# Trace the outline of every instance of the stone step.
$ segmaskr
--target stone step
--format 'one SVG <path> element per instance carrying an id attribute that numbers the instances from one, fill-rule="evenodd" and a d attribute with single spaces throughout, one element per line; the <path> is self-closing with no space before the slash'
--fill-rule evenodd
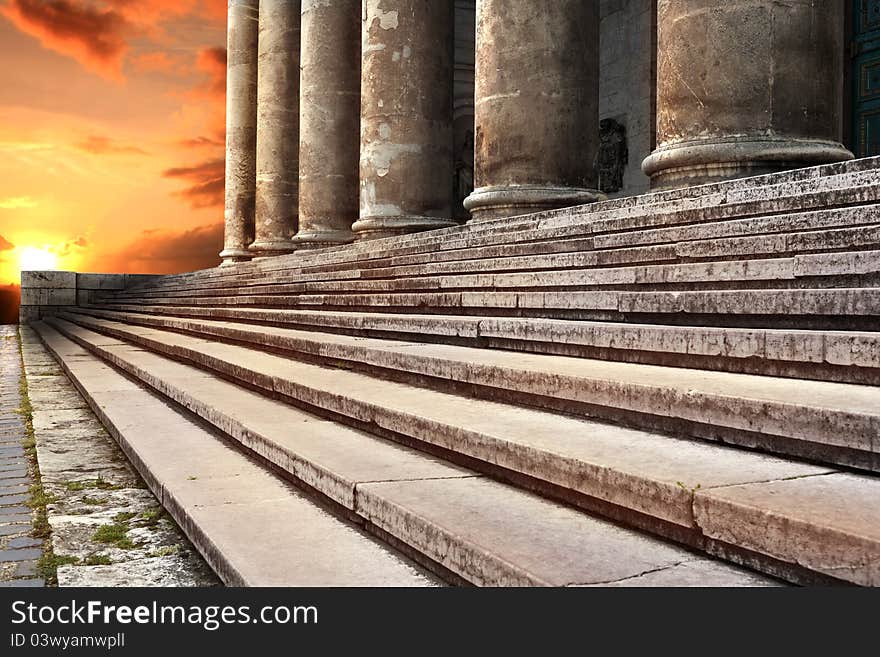
<path id="1" fill-rule="evenodd" d="M 608 209 L 660 203 L 701 196 L 716 193 L 746 195 L 757 189 L 794 182 L 818 181 L 824 178 L 871 171 L 880 168 L 880 157 L 871 157 L 836 163 L 736 179 L 727 180 L 675 189 L 648 192 L 640 195 L 623 197 L 601 201 L 601 207 Z"/>
<path id="2" fill-rule="evenodd" d="M 170 406 L 163 398 L 136 384 L 46 325 L 34 324 L 35 329 L 163 505 L 223 581 L 229 586 L 432 586 L 439 582 L 352 524 L 337 519 L 276 476 Z"/>
<path id="3" fill-rule="evenodd" d="M 258 455 L 300 483 L 334 502 L 394 544 L 418 553 L 455 577 L 479 585 L 746 585 L 774 585 L 772 580 L 597 519 L 589 515 L 368 434 L 317 417 L 197 369 L 58 320 L 52 321 L 66 336 L 209 423 L 250 452 Z M 254 520 L 272 527 L 290 527 L 289 531 L 319 533 L 323 527 L 302 527 L 295 517 L 269 507 Z M 338 543 L 332 532 L 325 551 L 289 553 L 292 561 L 308 567 L 313 559 L 320 563 Z M 153 466 L 160 470 L 182 471 L 175 455 L 165 453 L 165 461 Z M 250 545 L 266 528 L 248 532 L 246 526 L 233 532 Z M 338 555 L 336 567 L 344 574 L 356 564 Z M 367 578 L 379 576 L 368 567 L 362 575 Z M 42 328 L 47 340 L 55 339 L 50 329 Z M 242 495 L 252 495 L 244 481 Z M 101 387 L 103 379 L 92 382 Z"/>
<path id="4" fill-rule="evenodd" d="M 504 265 L 492 260 L 486 262 L 486 271 L 475 274 L 434 274 L 438 267 L 425 266 L 425 271 L 395 278 L 373 278 L 371 271 L 361 273 L 371 275 L 362 279 L 276 284 L 268 282 L 258 285 L 173 292 L 149 291 L 99 299 L 98 303 L 123 302 L 128 299 L 185 299 L 245 295 L 252 296 L 265 295 L 393 293 L 419 291 L 512 290 L 552 291 L 555 287 L 577 291 L 590 291 L 612 288 L 619 291 L 656 290 L 730 289 L 741 288 L 831 288 L 845 281 L 848 287 L 873 286 L 880 284 L 880 250 L 731 261 L 645 265 L 581 269 L 562 268 L 554 270 L 503 272 Z M 588 262 L 590 257 L 553 258 L 558 263 Z M 405 268 L 408 272 L 419 268 Z"/>
<path id="5" fill-rule="evenodd" d="M 751 231 L 739 222 L 712 225 L 713 238 L 706 239 L 697 231 L 686 241 L 659 243 L 663 240 L 687 237 L 687 233 L 663 228 L 664 237 L 638 233 L 647 243 L 637 246 L 619 245 L 612 248 L 589 248 L 578 252 L 535 253 L 515 256 L 480 253 L 478 249 L 463 255 L 479 257 L 450 260 L 446 256 L 456 256 L 456 252 L 448 252 L 439 257 L 397 258 L 387 267 L 330 272 L 328 277 L 319 274 L 290 272 L 246 281 L 218 281 L 191 289 L 148 288 L 108 293 L 98 298 L 112 300 L 165 295 L 172 296 L 222 296 L 233 291 L 240 294 L 272 294 L 303 291 L 295 287 L 274 289 L 278 285 L 298 285 L 323 283 L 343 290 L 350 280 L 368 278 L 372 280 L 418 278 L 422 290 L 435 284 L 429 276 L 441 275 L 573 269 L 578 271 L 567 273 L 569 285 L 590 285 L 592 273 L 581 270 L 608 267 L 624 267 L 642 263 L 668 263 L 667 268 L 657 270 L 660 284 L 667 281 L 679 270 L 695 271 L 684 264 L 706 260 L 702 270 L 708 274 L 693 281 L 712 283 L 713 263 L 722 263 L 718 268 L 723 282 L 724 263 L 736 263 L 726 268 L 741 267 L 753 259 L 771 259 L 775 256 L 809 254 L 814 257 L 802 258 L 803 276 L 827 275 L 825 263 L 816 274 L 808 269 L 812 262 L 824 263 L 828 258 L 821 258 L 824 252 L 839 252 L 834 259 L 842 265 L 848 259 L 859 274 L 876 274 L 880 268 L 880 259 L 874 249 L 880 246 L 880 212 L 873 206 L 855 214 L 850 210 L 815 213 L 809 221 L 816 230 L 798 231 L 805 226 L 793 218 L 773 218 L 773 222 L 765 222 L 765 228 L 791 231 L 739 236 L 740 232 Z M 847 225 L 862 222 L 869 225 L 828 229 L 838 220 Z M 764 280 L 772 280 L 773 269 L 765 263 Z M 854 273 L 841 266 L 838 275 Z M 435 287 L 454 287 L 438 283 Z M 647 277 L 646 284 L 655 283 Z M 684 276 L 682 283 L 691 282 Z"/>
<path id="6" fill-rule="evenodd" d="M 292 269 L 296 260 L 303 259 L 326 262 L 341 254 L 347 258 L 354 254 L 372 254 L 391 246 L 427 244 L 432 245 L 448 242 L 448 236 L 464 235 L 471 232 L 495 232 L 502 226 L 509 232 L 534 225 L 536 217 L 569 216 L 578 209 L 566 208 L 530 216 L 481 222 L 424 233 L 399 236 L 367 243 L 332 247 L 312 252 L 302 252 L 282 260 L 274 259 L 245 263 L 218 270 L 214 268 L 206 270 L 166 276 L 162 280 L 169 284 L 197 279 L 204 282 L 215 276 L 226 277 L 253 270 L 261 275 L 270 271 L 280 271 Z M 825 178 L 880 170 L 880 158 L 863 158 L 863 159 L 711 184 L 608 200 L 580 208 L 582 212 L 650 206 L 654 209 L 660 204 L 721 193 L 725 202 L 727 192 L 734 192 L 732 198 L 757 200 L 765 198 L 774 199 L 778 194 L 764 194 L 764 189 L 791 182 L 809 182 L 802 191 L 813 189 L 817 181 Z"/>
<path id="7" fill-rule="evenodd" d="M 776 329 L 661 325 L 482 316 L 425 315 L 299 310 L 110 304 L 96 308 L 71 308 L 66 310 L 114 320 L 122 312 L 127 322 L 175 329 L 179 318 L 241 322 L 368 337 L 474 346 L 673 366 L 878 385 L 880 368 L 880 332 L 780 330 Z"/>
<path id="8" fill-rule="evenodd" d="M 590 210 L 591 206 L 573 210 L 555 211 L 551 220 L 545 214 L 507 221 L 502 230 L 475 230 L 471 225 L 424 233 L 417 237 L 404 236 L 371 242 L 369 248 L 357 244 L 331 251 L 303 252 L 289 256 L 202 272 L 198 276 L 165 278 L 162 285 L 167 287 L 200 281 L 203 285 L 211 280 L 235 280 L 239 277 L 263 277 L 268 273 L 298 270 L 308 273 L 315 271 L 331 271 L 338 267 L 349 268 L 356 262 L 360 266 L 387 266 L 389 258 L 417 257 L 443 250 L 464 250 L 544 240 L 558 240 L 624 230 L 629 231 L 676 225 L 715 222 L 757 215 L 788 214 L 819 208 L 828 211 L 836 206 L 871 203 L 880 199 L 880 185 L 874 184 L 867 187 L 842 188 L 833 198 L 824 192 L 798 193 L 790 197 L 773 197 L 759 201 L 752 200 L 742 204 L 727 204 L 715 197 L 694 207 L 673 205 L 665 213 L 654 207 L 651 214 L 641 217 L 609 215 Z M 582 211 L 588 213 L 582 216 L 577 213 Z"/>
<path id="9" fill-rule="evenodd" d="M 323 410 L 360 421 L 385 422 L 388 429 L 430 443 L 436 439 L 433 432 L 453 431 L 448 422 L 475 415 L 484 422 L 498 422 L 501 416 L 517 416 L 527 435 L 555 419 L 554 436 L 577 431 L 577 426 L 546 412 L 523 411 L 499 405 L 493 399 L 589 417 L 597 417 L 649 429 L 656 429 L 880 472 L 880 387 L 704 371 L 466 347 L 325 335 L 268 327 L 230 326 L 210 333 L 193 319 L 187 329 L 198 336 L 64 312 L 61 317 L 78 325 L 174 357 L 178 357 L 267 390 L 279 392 Z M 295 355 L 309 354 L 319 365 L 254 350 L 251 345 Z M 387 381 L 380 382 L 369 374 L 326 367 L 354 368 L 359 362 Z M 451 395 L 448 390 L 459 390 L 488 399 L 480 402 Z M 435 384 L 439 390 L 412 387 L 421 384 Z M 412 433 L 428 426 L 427 435 Z M 237 344 L 218 343 L 220 336 Z"/>
<path id="10" fill-rule="evenodd" d="M 801 329 L 876 330 L 880 313 L 880 288 L 810 289 L 757 289 L 641 292 L 621 291 L 511 292 L 475 291 L 432 293 L 261 295 L 199 298 L 186 299 L 189 306 L 212 307 L 311 308 L 452 314 L 485 314 L 489 312 L 504 316 L 539 316 L 551 318 L 620 321 L 635 319 L 643 323 L 670 323 L 700 325 L 780 327 L 793 326 Z M 126 304 L 179 306 L 182 300 L 178 298 L 127 298 Z"/>

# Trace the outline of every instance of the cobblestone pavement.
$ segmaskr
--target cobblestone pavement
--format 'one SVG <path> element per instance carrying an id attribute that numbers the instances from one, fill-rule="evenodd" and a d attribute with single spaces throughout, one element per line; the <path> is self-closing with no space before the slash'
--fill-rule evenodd
<path id="1" fill-rule="evenodd" d="M 27 437 L 25 419 L 19 410 L 22 406 L 22 399 L 20 390 L 22 371 L 18 339 L 18 327 L 14 325 L 0 325 L 0 586 L 43 586 L 44 582 L 37 574 L 37 562 L 42 554 L 42 541 L 32 537 L 33 525 L 31 508 L 27 506 L 30 485 L 34 482 L 23 443 Z"/>

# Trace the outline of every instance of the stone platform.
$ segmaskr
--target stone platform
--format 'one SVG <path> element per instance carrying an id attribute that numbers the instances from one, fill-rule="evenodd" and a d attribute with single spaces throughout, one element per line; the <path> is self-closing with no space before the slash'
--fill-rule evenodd
<path id="1" fill-rule="evenodd" d="M 323 572 L 323 551 L 293 551 L 320 521 L 352 523 L 359 550 L 339 553 L 324 578 L 308 578 L 294 567 L 279 569 L 277 583 L 357 583 L 361 567 L 378 574 L 386 567 L 425 568 L 446 582 L 485 585 L 665 585 L 880 584 L 880 342 L 880 160 L 868 159 L 354 244 L 91 291 L 75 304 L 36 303 L 22 311 L 160 497 L 226 582 L 260 583 L 236 573 L 225 560 L 253 563 L 263 553 L 248 536 L 197 510 L 229 495 L 258 494 L 220 474 L 193 493 L 174 460 L 229 443 L 259 462 L 276 486 L 287 480 L 303 491 L 302 504 L 319 504 L 329 515 L 321 521 L 305 510 L 290 511 L 289 532 L 276 549 Z M 130 419 L 159 404 L 164 409 L 148 436 Z M 163 429 L 198 418 L 184 448 Z M 201 467 L 225 467 L 219 456 L 197 460 Z M 271 504 L 261 496 L 253 508 L 269 512 Z"/>

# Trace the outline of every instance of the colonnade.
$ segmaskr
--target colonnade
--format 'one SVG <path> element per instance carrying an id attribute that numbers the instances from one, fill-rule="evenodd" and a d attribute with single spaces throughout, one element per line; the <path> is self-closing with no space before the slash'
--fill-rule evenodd
<path id="1" fill-rule="evenodd" d="M 221 256 L 226 264 L 285 253 L 450 226 L 467 217 L 478 222 L 592 202 L 599 199 L 595 168 L 599 130 L 599 1 L 566 0 L 229 0 L 225 242 Z M 657 148 L 642 165 L 657 189 L 852 158 L 840 143 L 843 3 L 803 0 L 658 0 Z"/>

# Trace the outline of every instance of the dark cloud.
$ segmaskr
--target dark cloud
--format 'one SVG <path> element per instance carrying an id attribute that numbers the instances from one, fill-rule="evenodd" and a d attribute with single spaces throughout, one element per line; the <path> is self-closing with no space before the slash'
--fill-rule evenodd
<path id="1" fill-rule="evenodd" d="M 19 30 L 38 39 L 43 46 L 54 51 L 71 57 L 93 72 L 105 77 L 118 80 L 122 79 L 122 65 L 128 46 L 126 39 L 131 29 L 131 25 L 122 14 L 111 8 L 67 0 L 10 0 L 0 10 Z"/>
<path id="2" fill-rule="evenodd" d="M 159 230 L 148 230 L 141 232 L 141 237 L 107 260 L 108 270 L 132 273 L 175 273 L 215 267 L 220 261 L 218 253 L 222 250 L 224 226 L 223 221 L 213 224 L 200 226 L 185 231 L 175 232 Z"/>
<path id="3" fill-rule="evenodd" d="M 196 62 L 197 69 L 208 75 L 208 80 L 196 89 L 201 92 L 216 98 L 225 98 L 226 88 L 227 52 L 224 47 L 211 47 L 199 51 Z"/>
<path id="4" fill-rule="evenodd" d="M 120 142 L 108 137 L 92 135 L 88 137 L 83 141 L 77 144 L 77 148 L 90 153 L 103 155 L 107 154 L 111 155 L 116 154 L 130 154 L 147 155 L 148 153 L 140 148 L 126 144 Z"/>
<path id="5" fill-rule="evenodd" d="M 222 0 L 8 0 L 0 6 L 0 11 L 21 31 L 38 39 L 43 46 L 77 61 L 87 69 L 112 80 L 122 81 L 124 62 L 133 39 L 146 37 L 148 41 L 163 42 L 165 33 L 164 23 L 185 16 L 198 16 L 217 23 L 224 19 L 226 2 Z M 173 60 L 168 56 L 147 54 L 138 58 L 134 64 L 140 70 L 168 66 Z"/>
<path id="6" fill-rule="evenodd" d="M 201 208 L 222 206 L 224 202 L 225 174 L 225 161 L 221 159 L 215 159 L 192 166 L 168 169 L 162 173 L 165 178 L 178 179 L 186 182 L 190 185 L 177 193 L 178 196 L 188 201 L 193 208 Z"/>

